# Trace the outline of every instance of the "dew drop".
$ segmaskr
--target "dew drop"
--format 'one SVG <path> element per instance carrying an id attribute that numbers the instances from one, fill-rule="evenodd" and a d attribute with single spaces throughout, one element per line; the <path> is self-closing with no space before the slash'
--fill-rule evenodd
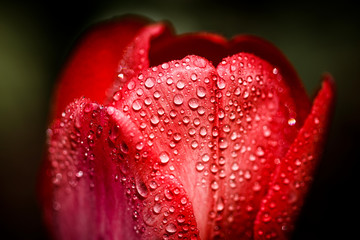
<path id="1" fill-rule="evenodd" d="M 267 126 L 263 126 L 263 133 L 264 137 L 269 137 L 271 135 L 271 131 Z"/>
<path id="2" fill-rule="evenodd" d="M 149 186 L 151 190 L 155 190 L 157 187 L 158 186 L 156 182 L 155 181 L 151 181 L 149 185 Z"/>
<path id="3" fill-rule="evenodd" d="M 196 165 L 196 170 L 200 172 L 204 170 L 205 167 L 204 164 L 203 164 L 200 162 L 199 161 Z"/>
<path id="4" fill-rule="evenodd" d="M 198 97 L 200 98 L 204 98 L 206 95 L 206 89 L 204 87 L 200 86 L 198 87 L 196 92 Z"/>
<path id="5" fill-rule="evenodd" d="M 201 135 L 199 136 L 205 137 L 207 135 L 207 131 L 205 127 L 201 127 L 200 130 L 199 134 Z"/>
<path id="6" fill-rule="evenodd" d="M 239 169 L 239 164 L 236 162 L 234 162 L 231 167 L 232 171 L 238 171 Z"/>
<path id="7" fill-rule="evenodd" d="M 263 149 L 260 145 L 259 147 L 257 147 L 256 151 L 256 155 L 260 157 L 264 156 L 264 154 L 265 154 Z"/>
<path id="8" fill-rule="evenodd" d="M 152 115 L 150 119 L 151 123 L 151 124 L 156 125 L 158 124 L 160 120 L 159 119 L 156 115 Z"/>
<path id="9" fill-rule="evenodd" d="M 177 216 L 177 221 L 178 223 L 182 223 L 185 222 L 185 216 L 181 214 Z"/>
<path id="10" fill-rule="evenodd" d="M 171 234 L 176 232 L 177 230 L 176 225 L 172 223 L 171 223 L 167 225 L 165 229 L 167 232 Z"/>
<path id="11" fill-rule="evenodd" d="M 223 150 L 227 148 L 228 146 L 228 141 L 224 138 L 220 138 L 219 143 L 219 148 Z"/>
<path id="12" fill-rule="evenodd" d="M 135 83 L 134 81 L 130 81 L 127 85 L 127 88 L 130 90 L 134 89 L 136 84 Z"/>
<path id="13" fill-rule="evenodd" d="M 225 80 L 224 80 L 220 78 L 217 82 L 217 86 L 220 90 L 225 88 L 226 86 Z"/>
<path id="14" fill-rule="evenodd" d="M 141 101 L 140 100 L 136 100 L 132 103 L 132 107 L 134 111 L 138 111 L 142 108 Z"/>
<path id="15" fill-rule="evenodd" d="M 136 184 L 136 189 L 138 193 L 141 197 L 145 198 L 147 197 L 149 192 L 148 191 L 147 187 L 146 187 L 145 183 L 137 179 L 136 183 L 135 186 Z"/>
<path id="16" fill-rule="evenodd" d="M 214 190 L 214 191 L 219 189 L 219 185 L 217 181 L 213 180 L 215 181 L 212 181 L 211 185 L 211 189 Z"/>
<path id="17" fill-rule="evenodd" d="M 189 107 L 193 110 L 196 110 L 199 106 L 199 104 L 198 99 L 194 98 L 191 98 L 188 102 Z"/>
<path id="18" fill-rule="evenodd" d="M 196 149 L 198 146 L 199 145 L 197 141 L 195 140 L 191 142 L 191 147 L 194 149 Z"/>
<path id="19" fill-rule="evenodd" d="M 217 201 L 216 206 L 216 210 L 219 212 L 223 211 L 225 207 L 224 200 L 221 196 Z"/>
<path id="20" fill-rule="evenodd" d="M 185 87 L 185 83 L 183 81 L 179 80 L 176 85 L 176 87 L 180 90 L 181 90 Z"/>
<path id="21" fill-rule="evenodd" d="M 173 195 L 173 194 L 169 189 L 165 189 L 164 194 L 166 199 L 168 200 L 172 200 L 174 196 Z"/>
<path id="22" fill-rule="evenodd" d="M 153 206 L 153 211 L 155 214 L 159 214 L 161 212 L 161 208 L 162 208 L 161 204 L 157 203 Z"/>
<path id="23" fill-rule="evenodd" d="M 168 69 L 169 68 L 169 64 L 168 63 L 164 63 L 161 65 L 162 69 Z"/>
<path id="24" fill-rule="evenodd" d="M 293 126 L 296 124 L 296 119 L 294 118 L 290 118 L 288 121 L 288 125 Z"/>
<path id="25" fill-rule="evenodd" d="M 197 75 L 198 74 L 195 73 L 191 74 L 191 79 L 192 81 L 196 81 L 197 79 Z"/>
<path id="26" fill-rule="evenodd" d="M 165 152 L 160 153 L 159 158 L 160 158 L 160 162 L 163 164 L 169 163 L 168 162 L 170 158 L 168 153 L 164 151 Z"/>
<path id="27" fill-rule="evenodd" d="M 183 101 L 183 95 L 179 94 L 176 94 L 174 97 L 173 101 L 175 105 L 179 106 L 182 105 Z"/>
<path id="28" fill-rule="evenodd" d="M 147 106 L 151 105 L 152 102 L 151 98 L 147 97 L 148 98 L 145 98 L 144 102 L 146 106 L 147 104 Z"/>
<path id="29" fill-rule="evenodd" d="M 202 158 L 201 158 L 203 162 L 207 162 L 211 159 L 210 158 L 208 154 L 206 154 L 202 155 Z"/>
<path id="30" fill-rule="evenodd" d="M 155 99 L 159 99 L 161 97 L 161 93 L 159 91 L 155 91 L 153 95 Z"/>
<path id="31" fill-rule="evenodd" d="M 155 84 L 155 79 L 151 77 L 150 77 L 146 79 L 145 82 L 145 87 L 149 89 L 153 87 Z"/>

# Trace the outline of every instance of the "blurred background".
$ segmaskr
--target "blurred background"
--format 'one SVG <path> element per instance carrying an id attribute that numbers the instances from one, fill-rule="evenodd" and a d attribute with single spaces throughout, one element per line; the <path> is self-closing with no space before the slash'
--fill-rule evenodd
<path id="1" fill-rule="evenodd" d="M 208 31 L 221 34 L 229 38 L 240 33 L 249 33 L 258 35 L 269 40 L 281 49 L 293 64 L 301 77 L 309 94 L 312 95 L 320 85 L 320 76 L 325 72 L 330 72 L 336 80 L 338 95 L 335 114 L 326 150 L 316 175 L 314 183 L 297 225 L 293 239 L 324 239 L 331 238 L 346 239 L 357 235 L 357 214 L 359 182 L 357 176 L 359 170 L 360 102 L 360 19 L 359 8 L 346 1 L 329 1 L 323 4 L 311 2 L 291 3 L 292 1 L 193 1 L 189 0 L 115 1 L 27 1 L 21 2 L 0 0 L 0 229 L 1 239 L 47 239 L 35 193 L 37 177 L 44 147 L 49 101 L 56 77 L 73 43 L 81 32 L 92 23 L 114 16 L 129 13 L 142 14 L 154 20 L 170 20 L 178 33 L 198 31 Z"/>

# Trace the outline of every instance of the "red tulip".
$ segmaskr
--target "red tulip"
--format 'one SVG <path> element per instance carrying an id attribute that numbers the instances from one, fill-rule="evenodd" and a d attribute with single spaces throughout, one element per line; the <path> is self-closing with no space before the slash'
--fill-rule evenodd
<path id="1" fill-rule="evenodd" d="M 42 176 L 41 196 L 45 219 L 53 238 L 61 239 L 288 239 L 312 180 L 313 174 L 320 157 L 329 123 L 334 97 L 334 88 L 330 75 L 324 75 L 322 86 L 312 104 L 293 68 L 280 51 L 268 42 L 253 36 L 238 36 L 228 41 L 217 35 L 206 33 L 189 34 L 176 36 L 168 25 L 163 23 L 150 23 L 144 19 L 124 17 L 99 24 L 86 33 L 65 67 L 55 93 L 51 126 L 48 131 L 48 151 Z"/>

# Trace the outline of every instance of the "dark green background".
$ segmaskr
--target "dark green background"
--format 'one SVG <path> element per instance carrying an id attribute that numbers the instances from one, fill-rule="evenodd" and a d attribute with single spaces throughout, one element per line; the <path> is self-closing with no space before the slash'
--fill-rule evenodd
<path id="1" fill-rule="evenodd" d="M 359 90 L 360 56 L 360 25 L 359 8 L 347 1 L 331 2 L 253 1 L 174 1 L 170 0 L 136 1 L 42 1 L 38 3 L 33 1 L 24 2 L 0 0 L 0 234 L 10 235 L 12 239 L 46 239 L 35 194 L 36 179 L 41 159 L 45 137 L 49 100 L 54 82 L 72 44 L 80 32 L 88 25 L 102 19 L 126 13 L 136 13 L 145 15 L 155 20 L 170 20 L 179 33 L 198 31 L 208 31 L 218 33 L 228 37 L 241 33 L 249 33 L 258 35 L 271 41 L 281 49 L 294 65 L 302 79 L 310 95 L 319 87 L 321 73 L 331 72 L 336 80 L 338 95 L 335 114 L 325 154 L 320 166 L 312 189 L 297 226 L 293 239 L 325 239 L 333 236 L 345 239 L 353 234 L 357 236 L 358 227 L 354 218 L 358 203 L 357 193 L 359 189 L 357 174 L 360 148 Z"/>

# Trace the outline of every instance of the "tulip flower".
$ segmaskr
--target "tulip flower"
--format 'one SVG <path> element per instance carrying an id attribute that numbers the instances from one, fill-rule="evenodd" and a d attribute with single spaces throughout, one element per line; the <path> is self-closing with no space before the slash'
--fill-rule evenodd
<path id="1" fill-rule="evenodd" d="M 331 115 L 334 98 L 334 86 L 330 75 L 324 75 L 321 87 L 313 101 L 309 99 L 294 69 L 281 52 L 270 43 L 255 36 L 239 35 L 228 41 L 219 35 L 207 33 L 175 35 L 168 23 L 155 23 L 136 17 L 121 17 L 101 23 L 90 29 L 78 43 L 62 72 L 54 95 L 50 125 L 48 132 L 47 152 L 41 179 L 41 197 L 45 221 L 52 236 L 56 239 L 289 239 L 321 156 Z"/>

